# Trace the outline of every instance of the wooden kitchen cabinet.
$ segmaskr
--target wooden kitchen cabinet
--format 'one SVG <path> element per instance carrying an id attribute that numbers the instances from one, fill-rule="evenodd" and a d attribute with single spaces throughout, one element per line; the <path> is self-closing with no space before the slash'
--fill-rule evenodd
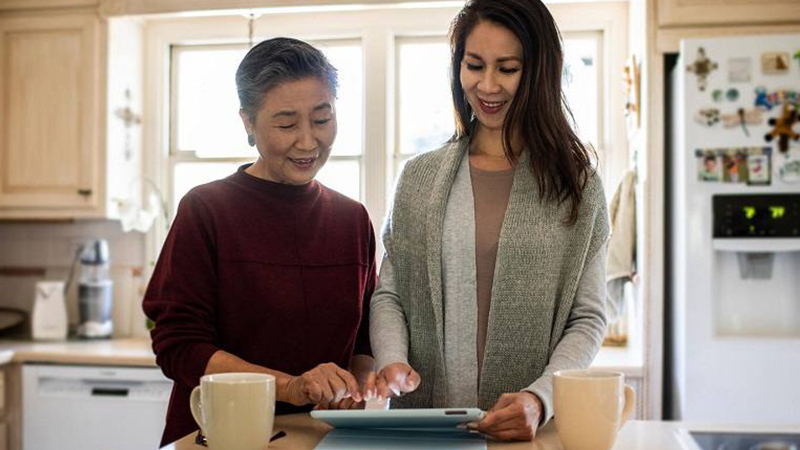
<path id="1" fill-rule="evenodd" d="M 657 0 L 658 8 L 658 22 L 661 27 L 711 25 L 736 25 L 772 23 L 776 24 L 797 22 L 800 18 L 800 1 L 796 0 Z"/>
<path id="2" fill-rule="evenodd" d="M 35 8 L 50 8 L 65 7 L 88 6 L 96 6 L 100 0 L 0 0 L 0 10 L 28 9 Z"/>
<path id="3" fill-rule="evenodd" d="M 92 13 L 75 14 L 33 14 L 0 16 L 0 91 L 0 218 L 66 218 L 98 216 L 101 212 L 102 187 L 100 170 L 103 160 L 99 145 L 102 136 L 101 105 L 103 83 L 101 77 L 100 18 Z"/>

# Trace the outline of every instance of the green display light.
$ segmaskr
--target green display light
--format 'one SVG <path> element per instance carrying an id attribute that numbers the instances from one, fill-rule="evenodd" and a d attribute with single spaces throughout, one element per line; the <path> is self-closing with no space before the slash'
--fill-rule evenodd
<path id="1" fill-rule="evenodd" d="M 774 219 L 779 219 L 785 216 L 785 207 L 781 206 L 770 206 L 769 208 L 771 213 L 771 217 Z"/>
<path id="2" fill-rule="evenodd" d="M 756 212 L 756 208 L 751 206 L 745 206 L 744 205 L 743 210 L 747 219 L 751 219 L 755 216 Z"/>

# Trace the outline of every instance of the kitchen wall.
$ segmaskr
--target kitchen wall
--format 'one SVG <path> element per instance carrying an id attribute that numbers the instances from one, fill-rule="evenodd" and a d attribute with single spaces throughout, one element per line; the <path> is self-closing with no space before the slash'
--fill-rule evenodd
<path id="1" fill-rule="evenodd" d="M 83 220 L 74 222 L 52 223 L 5 222 L 0 224 L 0 306 L 21 309 L 30 314 L 33 304 L 35 282 L 42 280 L 66 280 L 74 255 L 80 244 L 94 238 L 106 239 L 109 244 L 111 264 L 111 276 L 114 282 L 114 301 L 112 313 L 115 337 L 142 336 L 147 334 L 144 323 L 145 318 L 141 310 L 141 301 L 144 285 L 142 273 L 146 264 L 144 252 L 144 235 L 137 232 L 123 233 L 118 221 L 100 220 Z M 66 301 L 70 326 L 75 327 L 78 321 L 77 288 L 78 269 L 76 269 L 76 278 L 69 290 Z"/>

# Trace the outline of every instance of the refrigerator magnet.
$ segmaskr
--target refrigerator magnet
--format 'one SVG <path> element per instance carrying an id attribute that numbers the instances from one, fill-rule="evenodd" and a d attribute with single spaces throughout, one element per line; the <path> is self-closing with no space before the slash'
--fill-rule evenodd
<path id="1" fill-rule="evenodd" d="M 762 73 L 770 75 L 785 74 L 789 69 L 789 54 L 785 52 L 771 52 L 762 54 Z"/>
<path id="2" fill-rule="evenodd" d="M 726 149 L 722 155 L 723 161 L 723 182 L 730 183 L 744 183 L 747 178 L 747 156 L 742 149 L 735 148 L 733 149 Z"/>
<path id="3" fill-rule="evenodd" d="M 732 83 L 749 82 L 751 79 L 751 74 L 752 58 L 730 58 L 728 61 L 728 80 Z"/>
<path id="4" fill-rule="evenodd" d="M 708 83 L 708 77 L 712 71 L 718 69 L 718 64 L 706 56 L 705 50 L 702 46 L 698 48 L 697 56 L 694 62 L 687 66 L 687 71 L 695 73 L 697 80 L 699 91 L 705 91 Z"/>
<path id="5" fill-rule="evenodd" d="M 789 150 L 786 154 L 779 158 L 780 162 L 780 166 L 778 170 L 778 175 L 781 181 L 788 184 L 796 184 L 800 183 L 800 149 L 796 148 Z"/>
<path id="6" fill-rule="evenodd" d="M 703 126 L 710 127 L 716 124 L 720 121 L 720 113 L 719 109 L 715 108 L 705 108 L 699 110 L 694 116 L 695 121 Z"/>
<path id="7" fill-rule="evenodd" d="M 770 166 L 771 158 L 771 148 L 767 147 L 753 147 L 748 149 L 747 163 L 748 173 L 747 185 L 771 185 L 771 180 Z"/>
<path id="8" fill-rule="evenodd" d="M 718 159 L 717 153 L 713 150 L 696 149 L 695 154 L 697 161 L 698 180 L 704 182 L 719 182 L 721 178 L 721 165 Z"/>
<path id="9" fill-rule="evenodd" d="M 755 89 L 756 98 L 754 105 L 757 109 L 758 108 L 765 110 L 771 110 L 774 106 L 770 100 L 768 93 L 765 87 L 760 86 Z"/>
<path id="10" fill-rule="evenodd" d="M 800 134 L 794 131 L 793 127 L 798 118 L 797 107 L 791 106 L 788 102 L 784 102 L 782 115 L 778 118 L 770 118 L 768 124 L 774 128 L 763 137 L 767 142 L 771 142 L 774 138 L 778 138 L 778 148 L 781 153 L 786 153 L 789 148 L 789 139 L 796 141 L 800 140 Z"/>
<path id="11" fill-rule="evenodd" d="M 755 109 L 746 110 L 743 108 L 738 108 L 733 114 L 722 114 L 721 118 L 724 128 L 731 128 L 741 126 L 746 136 L 749 137 L 748 125 L 760 125 L 763 121 L 763 114 L 761 110 Z"/>

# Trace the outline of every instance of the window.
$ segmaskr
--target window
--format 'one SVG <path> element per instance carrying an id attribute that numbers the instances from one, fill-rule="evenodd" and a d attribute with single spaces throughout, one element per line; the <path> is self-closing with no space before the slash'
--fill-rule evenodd
<path id="1" fill-rule="evenodd" d="M 396 39 L 397 93 L 396 103 L 398 112 L 394 173 L 395 177 L 403 161 L 417 153 L 433 150 L 441 146 L 454 133 L 454 124 L 450 91 L 450 73 L 449 69 L 450 53 L 449 46 L 444 36 L 418 38 L 412 37 L 402 37 Z"/>
<path id="2" fill-rule="evenodd" d="M 248 145 L 242 122 L 238 114 L 239 106 L 235 83 L 235 73 L 248 48 L 243 44 L 231 45 L 172 45 L 171 71 L 172 75 L 170 145 L 171 205 L 174 213 L 181 198 L 192 188 L 200 184 L 223 178 L 236 171 L 240 165 L 254 161 L 258 155 L 256 150 Z M 363 75 L 360 41 L 333 41 L 314 41 L 338 70 L 339 86 L 337 103 L 338 134 L 329 160 L 316 178 L 324 184 L 357 200 L 361 200 L 361 180 Z"/>
<path id="3" fill-rule="evenodd" d="M 340 88 L 336 107 L 339 129 L 331 158 L 318 176 L 319 181 L 365 204 L 378 231 L 381 227 L 391 198 L 394 180 L 403 161 L 417 153 L 437 148 L 452 135 L 454 127 L 450 97 L 448 27 L 460 6 L 435 2 L 430 3 L 365 5 L 355 7 L 299 8 L 273 11 L 264 9 L 252 25 L 256 42 L 272 36 L 290 36 L 308 41 L 321 48 L 339 70 Z M 154 149 L 146 173 L 166 191 L 173 211 L 183 194 L 197 184 L 227 176 L 240 165 L 254 160 L 258 154 L 248 144 L 239 116 L 233 75 L 246 51 L 247 18 L 236 14 L 199 17 L 167 17 L 147 19 L 144 26 L 149 92 L 153 92 L 147 115 L 165 126 L 149 135 L 145 148 Z M 579 136 L 597 149 L 604 181 L 614 183 L 627 167 L 627 150 L 621 86 L 616 75 L 620 72 L 627 54 L 627 4 L 617 2 L 579 5 L 584 14 L 575 15 L 575 4 L 555 3 L 548 5 L 561 30 L 565 48 L 564 91 L 577 123 Z M 154 238 L 151 254 L 157 254 L 163 235 Z"/>
<path id="4" fill-rule="evenodd" d="M 395 150 L 395 177 L 403 161 L 417 153 L 436 149 L 454 133 L 454 122 L 450 89 L 450 56 L 449 45 L 444 35 L 439 37 L 409 38 L 401 37 L 396 40 L 397 80 L 397 140 Z M 564 33 L 564 59 L 562 85 L 581 140 L 590 143 L 596 148 L 602 148 L 598 140 L 598 119 L 602 102 L 598 67 L 602 67 L 598 50 L 601 46 L 602 35 L 598 32 L 590 33 Z"/>

